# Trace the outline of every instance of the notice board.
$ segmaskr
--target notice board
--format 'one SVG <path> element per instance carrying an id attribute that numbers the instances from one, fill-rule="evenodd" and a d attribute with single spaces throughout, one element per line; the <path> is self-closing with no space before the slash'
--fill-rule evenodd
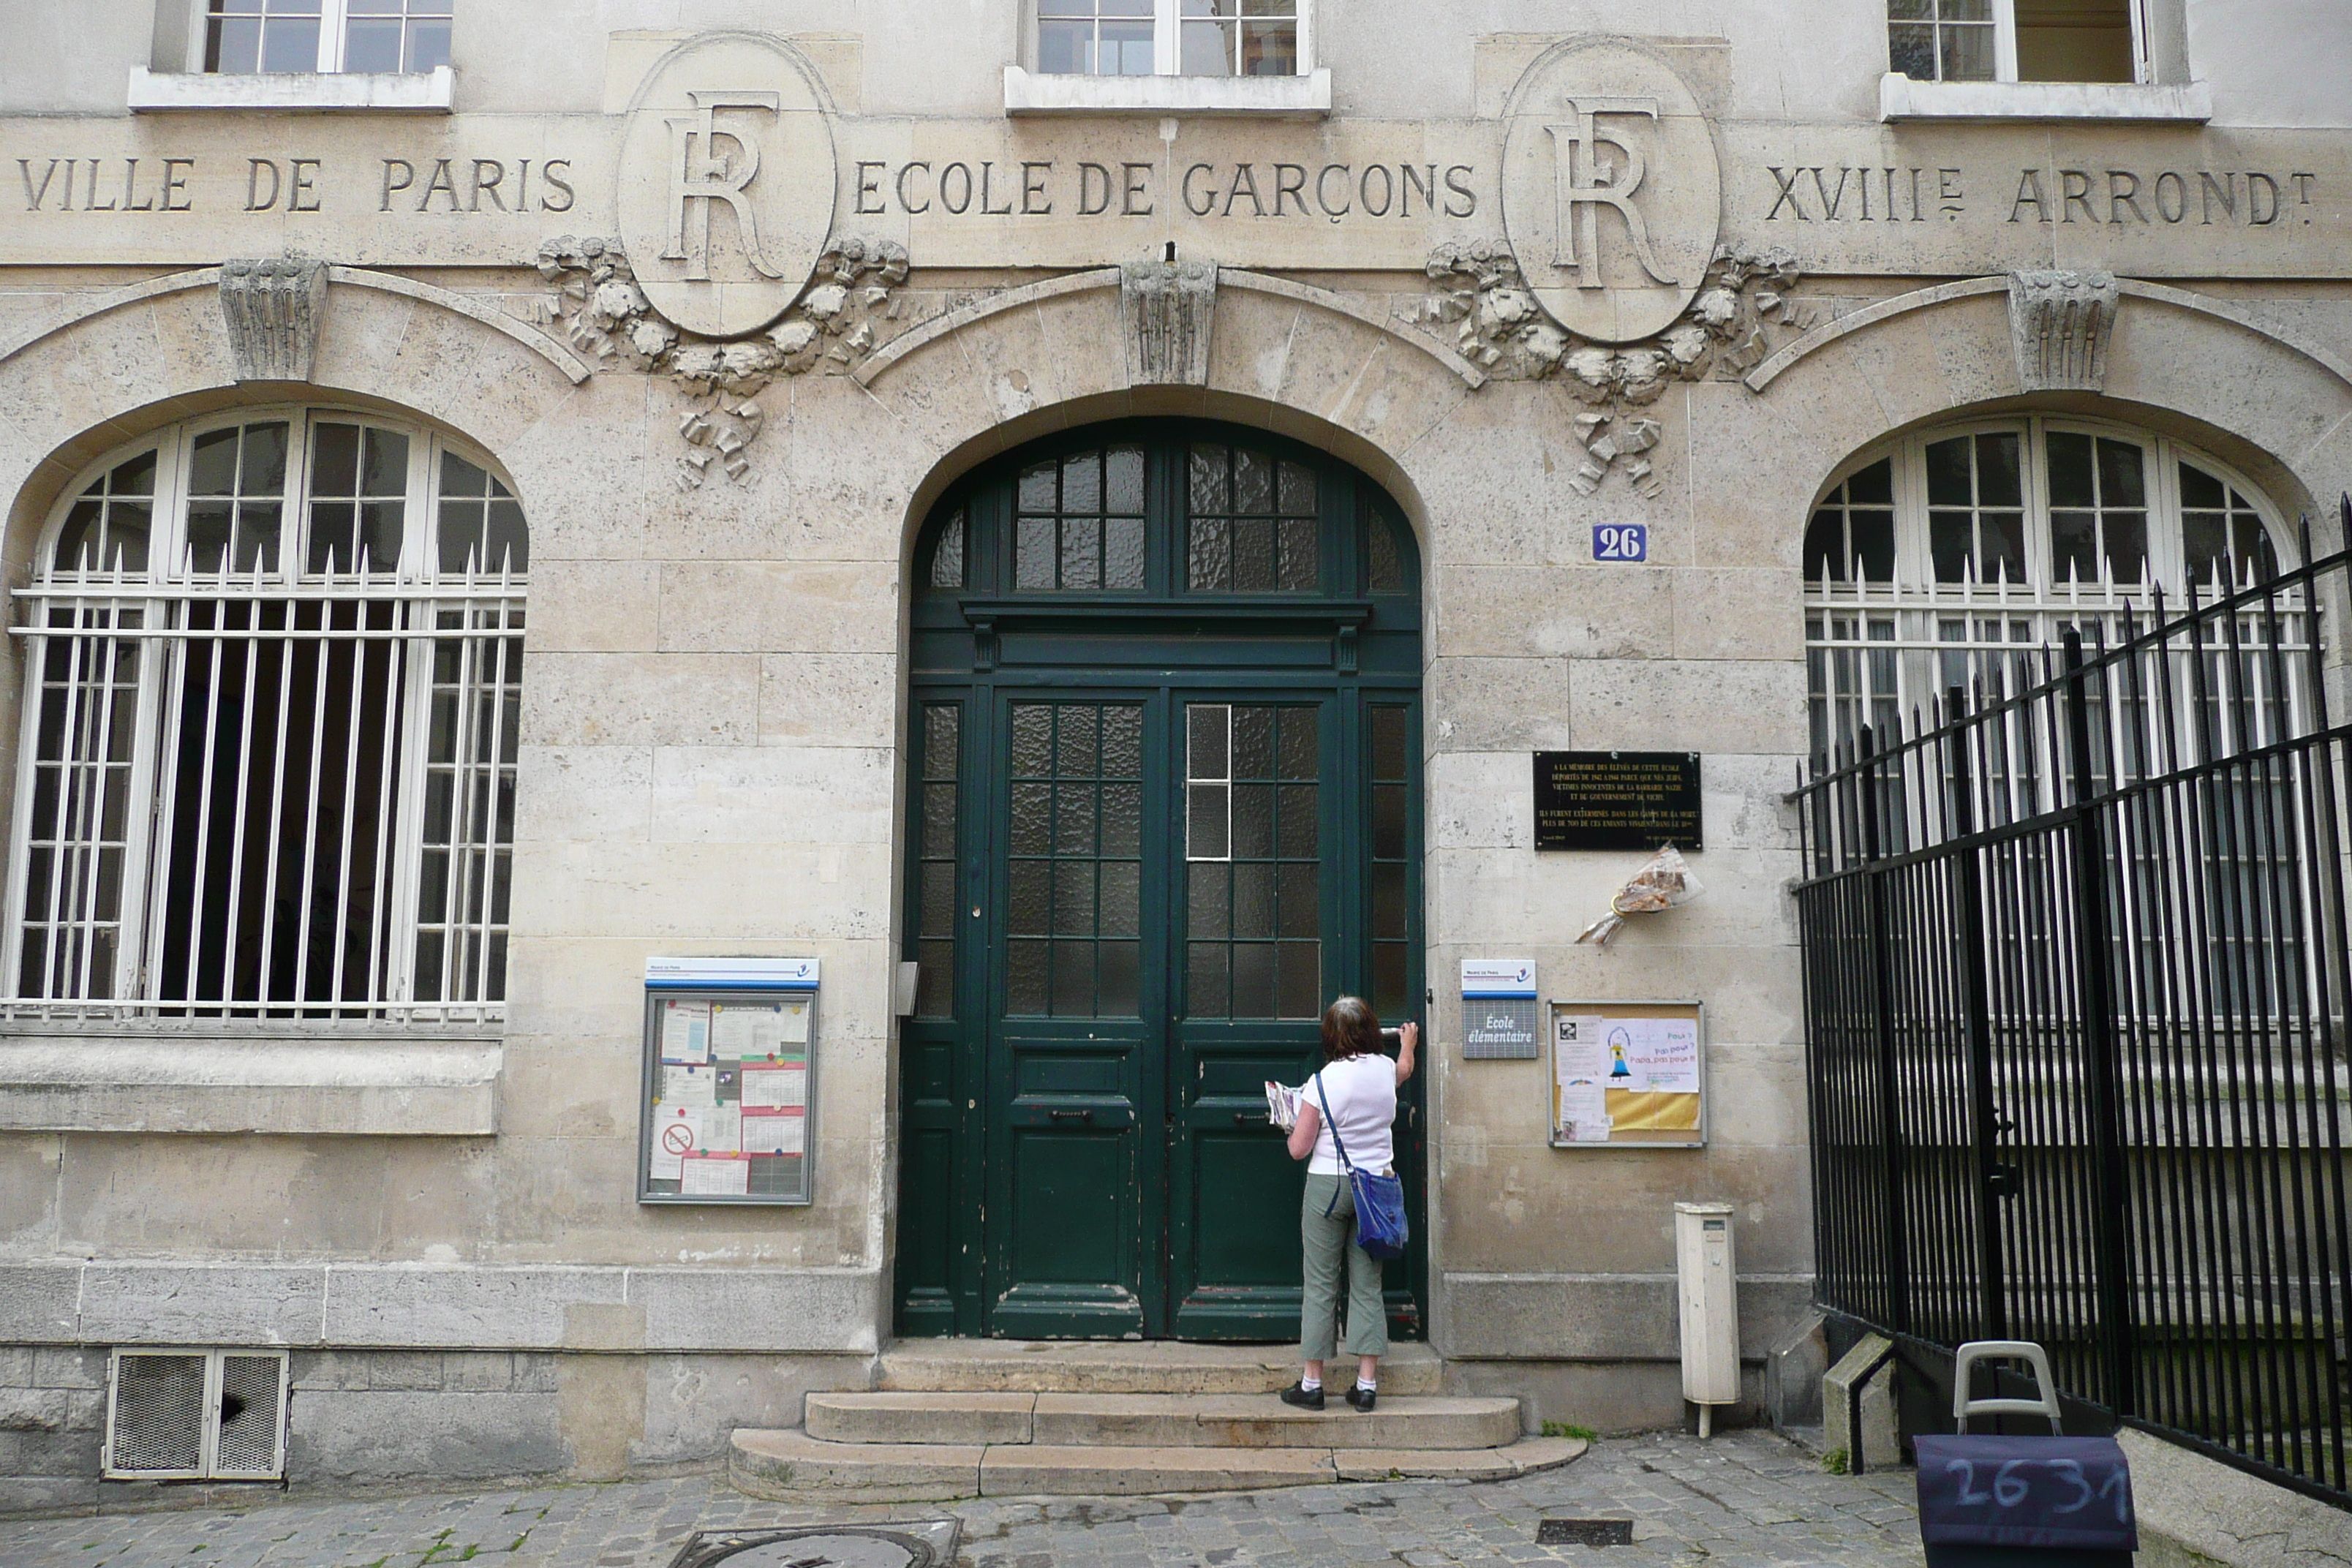
<path id="1" fill-rule="evenodd" d="M 644 1077 L 637 1195 L 640 1203 L 806 1205 L 814 1198 L 812 1120 L 820 969 L 815 959 L 648 958 L 645 976 Z"/>
<path id="2" fill-rule="evenodd" d="M 1560 1148 L 1698 1147 L 1706 1143 L 1706 1124 L 1704 1007 L 1696 1001 L 1623 1002 L 1553 1002 L 1549 1007 L 1552 1063 L 1552 1144 Z"/>

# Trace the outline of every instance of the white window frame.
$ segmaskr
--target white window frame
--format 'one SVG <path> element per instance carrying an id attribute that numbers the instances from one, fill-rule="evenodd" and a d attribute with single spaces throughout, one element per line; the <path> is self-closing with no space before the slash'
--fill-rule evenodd
<path id="1" fill-rule="evenodd" d="M 1038 0 L 1024 0 L 1019 8 L 1022 34 L 1015 58 L 1023 63 L 1005 67 L 1005 108 L 1007 115 L 1099 114 L 1175 115 L 1236 115 L 1283 118 L 1319 118 L 1330 112 L 1330 73 L 1315 63 L 1315 18 L 1319 0 L 1297 0 L 1297 73 L 1286 76 L 1189 76 L 1181 72 L 1181 0 L 1153 0 L 1154 74 L 1120 76 L 1043 72 L 1037 68 L 1040 33 Z"/>
<path id="2" fill-rule="evenodd" d="M 525 608 L 527 575 L 472 571 L 446 576 L 437 569 L 441 458 L 450 453 L 513 488 L 488 454 L 426 426 L 344 405 L 303 404 L 236 407 L 177 424 L 116 449 L 79 474 L 55 504 L 36 548 L 32 584 L 14 590 L 23 690 L 5 888 L 5 937 L 0 937 L 0 1018 L 217 1017 L 235 1015 L 361 1017 L 372 1023 L 501 1022 L 505 1000 L 415 1000 L 419 868 L 429 758 L 427 741 L 436 664 L 430 652 L 407 658 L 396 700 L 404 742 L 381 844 L 392 865 L 375 871 L 388 917 L 374 995 L 335 1003 L 163 999 L 153 958 L 165 940 L 167 885 L 155 870 L 166 846 L 176 780 L 165 778 L 163 752 L 178 727 L 163 710 L 189 644 L 184 606 L 201 602 L 352 602 L 404 606 L 405 621 L 365 637 L 424 645 L 523 635 L 480 626 L 486 616 L 504 626 Z M 139 661 L 112 971 L 106 997 L 27 997 L 21 994 L 26 893 L 40 735 L 39 690 L 48 638 L 114 642 L 121 637 L 77 626 L 48 630 L 56 609 L 109 612 L 116 627 L 135 614 L 144 653 Z M 305 570 L 311 425 L 348 421 L 404 436 L 409 443 L 401 559 L 393 570 L 317 574 Z M 284 419 L 289 426 L 277 569 L 234 570 L 232 542 L 218 571 L 192 570 L 185 542 L 189 458 L 198 438 L 213 431 Z M 150 450 L 157 454 L 146 567 L 135 570 L 58 571 L 54 556 L 62 527 L 86 490 L 114 468 Z M 483 942 L 497 929 L 484 891 Z M 458 629 L 441 626 L 450 612 L 464 619 Z M 445 901 L 444 932 L 467 923 L 449 918 Z"/>
<path id="3" fill-rule="evenodd" d="M 349 0 L 320 0 L 320 37 L 314 70 L 320 74 L 343 74 L 347 47 L 347 25 L 350 20 Z M 298 76 L 301 73 L 205 71 L 202 65 L 207 55 L 210 22 L 213 18 L 215 0 L 191 0 L 191 36 L 187 58 L 197 74 L 231 77 L 276 74 Z M 362 74 L 423 77 L 431 75 L 430 70 Z M 446 0 L 453 26 L 461 0 Z"/>
<path id="4" fill-rule="evenodd" d="M 1881 79 L 1880 120 L 1887 122 L 1916 120 L 2019 121 L 2082 120 L 2144 123 L 2204 123 L 2213 113 L 2210 88 L 2204 81 L 2161 81 L 2154 6 L 2172 0 L 2129 0 L 2134 75 L 2129 82 L 2020 81 L 2014 0 L 1992 0 L 1996 72 L 1992 80 L 1920 80 L 1889 68 Z M 1885 16 L 1890 51 L 1895 16 Z"/>
<path id="5" fill-rule="evenodd" d="M 2129 617 L 2144 630 L 2155 605 L 2151 587 L 2161 586 L 2168 617 L 2187 609 L 2179 469 L 2184 460 L 2213 476 L 2252 505 L 2282 568 L 2299 559 L 2299 547 L 2276 503 L 2242 472 L 2193 446 L 2146 429 L 2097 418 L 2031 415 L 1958 420 L 1874 445 L 1839 467 L 1806 514 L 1806 528 L 1832 493 L 1859 471 L 1892 458 L 1895 554 L 1894 580 L 1804 581 L 1802 596 L 1809 668 L 1808 721 L 1820 703 L 1909 717 L 1934 711 L 1945 694 L 1938 674 L 1946 655 L 1965 654 L 1980 673 L 2022 653 L 2039 661 L 2042 648 L 2058 647 L 2064 627 L 2098 626 L 2112 644 Z M 2053 582 L 2043 437 L 2055 430 L 2126 440 L 2140 447 L 2156 468 L 2149 476 L 2147 584 Z M 1941 441 L 1994 432 L 2020 434 L 2027 583 L 1940 583 L 1934 578 L 1927 490 L 1926 449 Z M 2299 648 L 2311 621 L 2299 595 L 2286 594 L 2277 603 L 2286 645 Z M 1864 688 L 1819 689 L 1811 672 L 1822 659 L 1843 658 Z M 2250 646 L 2267 635 L 2250 616 L 2242 627 Z M 1943 626 L 1955 616 L 1964 623 L 1964 637 L 1948 641 Z M 2213 584 L 2202 581 L 2196 590 L 2199 604 L 2213 602 Z M 1982 636 L 1987 625 L 2001 629 L 1997 640 Z"/>
<path id="6" fill-rule="evenodd" d="M 2014 84 L 2019 81 L 2018 33 L 2015 12 L 2017 0 L 1990 0 L 1995 48 L 1995 82 Z M 2127 0 L 2134 67 L 2132 84 L 2147 85 L 2155 81 L 2148 0 Z M 1890 12 L 1887 19 L 1890 28 L 1902 21 Z"/>
<path id="7" fill-rule="evenodd" d="M 2148 575 L 2175 601 L 2184 589 L 2179 465 L 2184 460 L 2214 475 L 2253 504 L 2283 566 L 2295 560 L 2297 547 L 2280 510 L 2261 487 L 2232 467 L 2198 447 L 2153 431 L 2110 420 L 2059 415 L 2023 415 L 1968 419 L 1936 426 L 1872 447 L 1839 467 L 1807 517 L 1852 476 L 1891 456 L 1895 458 L 1895 584 L 1906 593 L 1958 595 L 1996 592 L 1992 584 L 1970 587 L 1935 580 L 1930 549 L 1926 453 L 1930 445 L 1979 434 L 2013 433 L 2021 437 L 2021 467 L 2029 582 L 2008 584 L 2013 600 L 2021 591 L 2052 600 L 2067 593 L 2068 584 L 2053 577 L 2044 438 L 2052 432 L 2084 434 L 2127 442 L 2141 448 L 2152 467 L 2147 484 Z M 2084 589 L 2139 600 L 2143 591 L 2138 584 L 2084 584 Z M 1818 582 L 1807 581 L 1808 596 L 1820 593 Z"/>
<path id="8" fill-rule="evenodd" d="M 317 68 L 310 72 L 220 72 L 205 70 L 212 0 L 185 0 L 188 14 L 184 53 L 185 70 L 158 71 L 142 65 L 131 67 L 126 93 L 127 107 L 134 112 L 224 110 L 448 113 L 455 105 L 455 72 L 448 63 L 420 72 L 348 72 L 343 69 L 348 0 L 321 0 L 320 34 Z M 454 44 L 455 20 L 466 0 L 449 0 Z"/>

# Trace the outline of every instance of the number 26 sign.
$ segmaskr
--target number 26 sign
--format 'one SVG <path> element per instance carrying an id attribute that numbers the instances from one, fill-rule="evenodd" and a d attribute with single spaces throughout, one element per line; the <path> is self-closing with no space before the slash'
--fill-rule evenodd
<path id="1" fill-rule="evenodd" d="M 1642 563 L 1647 559 L 1647 525 L 1633 523 L 1596 524 L 1592 531 L 1592 557 L 1596 563 Z"/>

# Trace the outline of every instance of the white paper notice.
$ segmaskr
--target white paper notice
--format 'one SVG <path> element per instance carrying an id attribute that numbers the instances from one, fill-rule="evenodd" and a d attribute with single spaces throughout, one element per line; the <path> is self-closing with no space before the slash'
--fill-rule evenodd
<path id="1" fill-rule="evenodd" d="M 709 1195 L 743 1195 L 748 1194 L 749 1161 L 740 1156 L 715 1154 L 689 1156 L 683 1161 L 681 1194 Z"/>
<path id="2" fill-rule="evenodd" d="M 806 1041 L 806 1004 L 713 1004 L 711 1044 L 719 1056 L 746 1060 L 778 1055 L 789 1039 L 785 1008 L 792 1007 L 799 1025 L 798 1041 Z"/>
<path id="3" fill-rule="evenodd" d="M 714 1053 L 723 1058 L 732 1059 L 754 1054 L 751 1048 L 753 1008 L 713 1003 L 710 1011 L 710 1043 Z"/>
<path id="4" fill-rule="evenodd" d="M 659 1100 L 667 1106 L 710 1107 L 715 1104 L 717 1074 L 709 1065 L 664 1065 L 661 1073 Z"/>
<path id="5" fill-rule="evenodd" d="M 1555 1070 L 1559 1089 L 1560 1128 L 1570 1142 L 1607 1142 L 1612 1130 L 1606 1106 L 1606 1075 L 1610 1059 L 1601 1016 L 1559 1014 L 1555 1016 Z"/>
<path id="6" fill-rule="evenodd" d="M 747 1111 L 741 1118 L 741 1143 L 745 1154 L 803 1154 L 805 1150 L 805 1117 L 800 1113 L 772 1111 L 764 1113 Z"/>
<path id="7" fill-rule="evenodd" d="M 1606 1087 L 1587 1080 L 1560 1086 L 1561 1131 L 1570 1142 L 1608 1142 L 1612 1126 L 1606 1107 Z"/>
<path id="8" fill-rule="evenodd" d="M 709 1058 L 709 1005 L 666 998 L 662 1004 L 660 1042 L 661 1060 L 671 1064 L 707 1063 Z"/>
<path id="9" fill-rule="evenodd" d="M 681 1159 L 701 1146 L 705 1136 L 704 1112 L 695 1108 L 664 1108 L 655 1127 L 648 1169 L 649 1180 L 681 1180 Z"/>
<path id="10" fill-rule="evenodd" d="M 740 1108 L 735 1102 L 721 1102 L 705 1112 L 703 1148 L 712 1152 L 737 1152 L 740 1146 Z"/>
<path id="11" fill-rule="evenodd" d="M 1600 1016 L 1555 1015 L 1555 1069 L 1559 1081 L 1564 1085 L 1576 1079 L 1596 1079 L 1606 1072 L 1608 1058 L 1602 1033 L 1604 1021 Z"/>
<path id="12" fill-rule="evenodd" d="M 810 1004 L 805 1001 L 782 1003 L 779 1016 L 780 1037 L 783 1043 L 805 1045 L 810 1037 Z"/>
<path id="13" fill-rule="evenodd" d="M 798 1065 L 772 1066 L 747 1066 L 742 1072 L 742 1102 L 747 1108 L 803 1108 L 807 1102 L 807 1069 Z"/>
<path id="14" fill-rule="evenodd" d="M 1619 1019 L 1610 1026 L 1607 1043 L 1611 1051 L 1612 1086 L 1642 1091 L 1673 1093 L 1697 1093 L 1701 1089 L 1696 1023 L 1687 1018 Z"/>

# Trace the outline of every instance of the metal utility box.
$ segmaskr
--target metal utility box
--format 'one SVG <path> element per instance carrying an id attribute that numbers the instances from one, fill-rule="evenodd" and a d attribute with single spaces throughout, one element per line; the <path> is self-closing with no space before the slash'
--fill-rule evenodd
<path id="1" fill-rule="evenodd" d="M 1699 1405 L 1701 1436 L 1710 1432 L 1713 1405 L 1737 1404 L 1741 1391 L 1732 1205 L 1726 1203 L 1677 1203 L 1675 1206 L 1684 1398 Z"/>

